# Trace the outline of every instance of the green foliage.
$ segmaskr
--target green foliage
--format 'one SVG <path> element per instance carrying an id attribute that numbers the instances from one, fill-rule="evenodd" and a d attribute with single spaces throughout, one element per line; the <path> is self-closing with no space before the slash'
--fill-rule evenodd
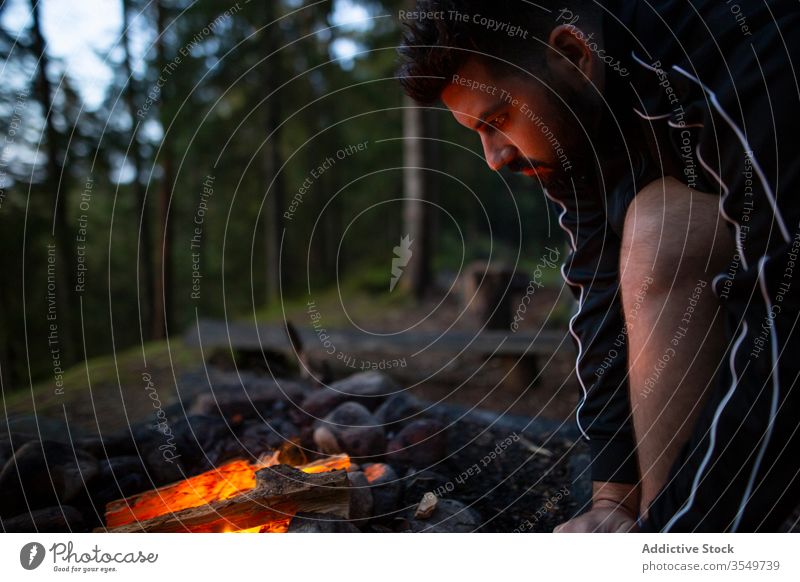
<path id="1" fill-rule="evenodd" d="M 62 63 L 53 61 L 47 75 L 60 89 L 53 99 L 58 157 L 64 171 L 57 186 L 46 176 L 45 149 L 32 156 L 49 139 L 43 130 L 45 106 L 33 91 L 37 58 L 30 47 L 30 30 L 22 30 L 22 43 L 13 48 L 6 31 L 0 35 L 5 71 L 0 93 L 0 108 L 9 113 L 20 86 L 31 92 L 11 163 L 5 168 L 0 224 L 5 251 L 0 257 L 4 276 L 0 288 L 0 360 L 6 389 L 50 378 L 53 364 L 47 340 L 47 246 L 50 242 L 56 193 L 66 210 L 67 239 L 57 242 L 70 258 L 58 265 L 70 303 L 59 304 L 59 331 L 65 365 L 134 346 L 150 339 L 154 306 L 149 303 L 146 273 L 158 273 L 160 196 L 170 171 L 169 220 L 172 232 L 166 251 L 172 259 L 169 334 L 178 335 L 199 316 L 278 318 L 286 307 L 294 314 L 304 309 L 309 286 L 316 298 L 337 298 L 337 285 L 363 313 L 412 301 L 399 289 L 388 293 L 393 248 L 404 234 L 402 204 L 402 95 L 394 75 L 399 30 L 395 16 L 403 1 L 362 2 L 373 16 L 386 15 L 364 29 L 331 26 L 334 0 L 298 10 L 302 3 L 286 1 L 229 4 L 210 0 L 130 1 L 136 45 L 144 47 L 130 80 L 125 73 L 122 35 L 107 56 L 115 74 L 104 103 L 94 110 L 85 110 Z M 477 137 L 455 123 L 448 111 L 433 107 L 441 143 L 439 164 L 430 170 L 436 186 L 431 200 L 437 205 L 432 251 L 434 268 L 456 270 L 462 261 L 492 257 L 530 269 L 553 234 L 542 195 L 486 169 Z M 299 199 L 292 219 L 280 218 L 282 302 L 267 303 L 268 283 L 279 274 L 268 266 L 268 209 L 278 196 L 284 213 Z M 350 66 L 335 59 L 334 43 L 349 38 L 364 52 Z M 86 287 L 75 293 L 79 229 L 85 228 Z M 165 17 L 162 60 L 157 53 L 157 5 Z M 132 86 L 139 115 L 131 117 L 126 107 L 126 92 Z M 274 142 L 281 168 L 269 171 L 267 149 Z M 141 148 L 141 174 L 135 175 L 132 138 Z M 141 225 L 149 225 L 151 254 L 144 253 Z M 147 193 L 144 208 L 137 199 L 137 179 Z M 358 143 L 366 147 L 341 158 L 336 154 Z M 270 136 L 270 113 L 280 120 L 279 130 Z M 209 176 L 213 176 L 213 194 L 202 199 Z M 347 325 L 347 320 L 331 307 L 331 320 Z M 89 176 L 93 185 L 89 202 L 82 198 Z M 198 264 L 201 272 L 199 295 L 193 296 Z M 336 161 L 324 172 L 317 171 L 329 158 Z M 203 203 L 202 224 L 196 223 Z"/>

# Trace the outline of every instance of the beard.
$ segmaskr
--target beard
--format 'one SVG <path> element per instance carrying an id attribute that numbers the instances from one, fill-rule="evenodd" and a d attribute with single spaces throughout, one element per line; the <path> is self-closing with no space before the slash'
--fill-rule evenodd
<path id="1" fill-rule="evenodd" d="M 556 198 L 574 198 L 575 194 L 596 186 L 600 174 L 599 161 L 600 154 L 595 146 L 601 145 L 599 126 L 601 102 L 596 93 L 578 92 L 570 86 L 550 78 L 550 83 L 554 90 L 562 99 L 548 93 L 549 109 L 555 112 L 552 120 L 548 120 L 548 125 L 556 139 L 550 142 L 556 152 L 556 146 L 560 146 L 564 153 L 552 165 L 525 158 L 520 158 L 511 162 L 508 168 L 517 172 L 523 169 L 545 167 L 550 170 L 537 178 L 550 195 Z"/>

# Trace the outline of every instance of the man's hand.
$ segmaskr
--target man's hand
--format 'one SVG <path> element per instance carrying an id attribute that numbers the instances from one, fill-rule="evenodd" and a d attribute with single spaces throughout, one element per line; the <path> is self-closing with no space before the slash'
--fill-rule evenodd
<path id="1" fill-rule="evenodd" d="M 592 507 L 589 511 L 556 527 L 553 533 L 602 533 L 635 532 L 639 530 L 636 522 L 638 514 L 639 494 L 638 486 L 626 484 L 593 482 Z"/>

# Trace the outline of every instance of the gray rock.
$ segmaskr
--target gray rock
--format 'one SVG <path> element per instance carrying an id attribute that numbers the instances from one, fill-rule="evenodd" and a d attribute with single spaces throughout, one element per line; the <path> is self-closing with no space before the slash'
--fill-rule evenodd
<path id="1" fill-rule="evenodd" d="M 373 498 L 370 484 L 363 472 L 356 471 L 348 473 L 348 479 L 351 487 L 350 498 L 350 510 L 349 514 L 351 520 L 363 520 L 372 517 L 373 511 Z"/>
<path id="2" fill-rule="evenodd" d="M 0 516 L 9 517 L 22 514 L 28 511 L 71 502 L 79 497 L 98 474 L 99 468 L 97 460 L 89 453 L 62 443 L 51 441 L 30 441 L 16 450 L 12 458 L 7 461 L 0 474 Z"/>
<path id="3" fill-rule="evenodd" d="M 421 471 L 411 470 L 406 476 L 403 481 L 405 487 L 403 501 L 405 505 L 413 505 L 419 502 L 426 492 L 436 492 L 440 496 L 447 494 L 448 484 L 451 483 L 444 475 L 431 470 L 423 470 Z"/>
<path id="4" fill-rule="evenodd" d="M 222 462 L 240 454 L 240 447 L 232 437 L 231 429 L 221 417 L 194 415 L 175 423 L 162 426 L 164 433 L 152 427 L 146 436 L 137 436 L 137 442 L 146 462 L 149 473 L 157 485 L 167 484 L 210 469 Z"/>
<path id="5" fill-rule="evenodd" d="M 339 517 L 327 514 L 307 513 L 300 512 L 293 517 L 288 529 L 288 533 L 360 533 L 360 531 L 351 523 Z"/>
<path id="6" fill-rule="evenodd" d="M 189 411 L 192 414 L 215 416 L 219 414 L 234 424 L 244 420 L 268 416 L 271 409 L 277 402 L 284 401 L 292 402 L 296 405 L 304 400 L 308 387 L 301 383 L 289 380 L 266 378 L 244 377 L 242 383 L 230 384 L 217 387 L 211 392 L 202 394 L 196 397 Z"/>
<path id="7" fill-rule="evenodd" d="M 421 419 L 412 422 L 403 428 L 390 442 L 387 448 L 387 459 L 411 465 L 415 467 L 426 467 L 434 464 L 444 459 L 447 454 L 447 442 L 445 425 L 438 420 L 428 419 Z"/>
<path id="8" fill-rule="evenodd" d="M 88 436 L 84 430 L 77 426 L 68 424 L 63 418 L 51 418 L 39 415 L 25 414 L 12 416 L 5 420 L 0 421 L 0 433 L 5 438 L 9 439 L 18 447 L 26 442 L 34 440 L 41 440 L 57 442 L 64 444 L 69 444 L 75 440 Z"/>
<path id="9" fill-rule="evenodd" d="M 440 498 L 430 518 L 423 520 L 413 518 L 413 509 L 408 520 L 410 531 L 416 533 L 466 533 L 474 531 L 480 524 L 480 515 L 474 510 L 456 500 Z"/>
<path id="10" fill-rule="evenodd" d="M 321 418 L 346 401 L 358 402 L 370 410 L 374 410 L 391 395 L 402 390 L 389 376 L 377 371 L 367 371 L 358 373 L 314 392 L 303 402 L 302 408 L 305 413 L 315 418 Z"/>
<path id="11" fill-rule="evenodd" d="M 70 506 L 63 505 L 40 509 L 11 518 L 0 520 L 2 525 L 1 529 L 8 533 L 52 533 L 81 532 L 87 529 L 80 511 Z"/>
<path id="12" fill-rule="evenodd" d="M 250 421 L 243 427 L 239 440 L 243 449 L 242 455 L 256 457 L 262 454 L 279 448 L 286 445 L 290 441 L 299 436 L 300 430 L 289 421 L 281 418 L 265 421 Z"/>
<path id="13" fill-rule="evenodd" d="M 403 485 L 394 469 L 390 465 L 383 463 L 371 463 L 363 466 L 363 472 L 370 485 L 373 498 L 373 515 L 377 518 L 385 518 L 400 510 L 399 505 L 403 491 Z"/>
<path id="14" fill-rule="evenodd" d="M 323 426 L 318 426 L 313 433 L 313 439 L 318 451 L 327 455 L 334 455 L 342 452 L 341 447 L 336 436 L 329 427 Z"/>
<path id="15" fill-rule="evenodd" d="M 399 393 L 391 396 L 377 408 L 374 414 L 380 423 L 383 424 L 386 430 L 402 428 L 402 426 L 419 418 L 418 415 L 425 407 L 414 397 L 404 393 Z"/>
<path id="16" fill-rule="evenodd" d="M 317 423 L 316 428 L 323 427 L 329 430 L 335 437 L 340 449 L 356 459 L 381 455 L 386 451 L 386 443 L 384 431 L 372 414 L 363 405 L 353 402 L 345 402 L 339 406 L 322 421 Z"/>

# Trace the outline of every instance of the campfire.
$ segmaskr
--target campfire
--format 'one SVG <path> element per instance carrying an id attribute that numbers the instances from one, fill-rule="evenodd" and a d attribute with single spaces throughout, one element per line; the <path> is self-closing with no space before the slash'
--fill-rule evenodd
<path id="1" fill-rule="evenodd" d="M 106 508 L 106 523 L 109 531 L 120 532 L 146 531 L 155 532 L 184 531 L 214 533 L 279 533 L 287 531 L 292 518 L 299 511 L 321 511 L 348 519 L 349 490 L 345 471 L 350 467 L 349 455 L 341 454 L 293 467 L 281 463 L 283 450 L 271 454 L 263 456 L 255 463 L 240 459 L 231 461 L 217 468 L 173 484 L 109 503 Z"/>
<path id="2" fill-rule="evenodd" d="M 565 452 L 573 443 L 562 436 L 555 440 L 546 430 L 529 438 L 548 443 L 546 449 L 521 436 L 531 422 L 526 419 L 513 426 L 500 426 L 497 416 L 476 415 L 470 419 L 460 409 L 420 402 L 382 372 L 360 372 L 322 387 L 298 380 L 278 380 L 251 373 L 209 375 L 212 389 L 183 394 L 181 402 L 165 413 L 171 432 L 166 435 L 152 419 L 145 419 L 119 432 L 75 439 L 69 444 L 36 439 L 18 445 L 0 475 L 0 526 L 7 531 L 201 532 L 294 532 L 355 533 L 509 531 L 519 527 L 570 480 Z M 542 516 L 532 529 L 544 530 L 561 521 L 577 497 L 570 493 L 557 508 Z M 174 450 L 169 459 L 163 455 L 166 441 Z"/>

